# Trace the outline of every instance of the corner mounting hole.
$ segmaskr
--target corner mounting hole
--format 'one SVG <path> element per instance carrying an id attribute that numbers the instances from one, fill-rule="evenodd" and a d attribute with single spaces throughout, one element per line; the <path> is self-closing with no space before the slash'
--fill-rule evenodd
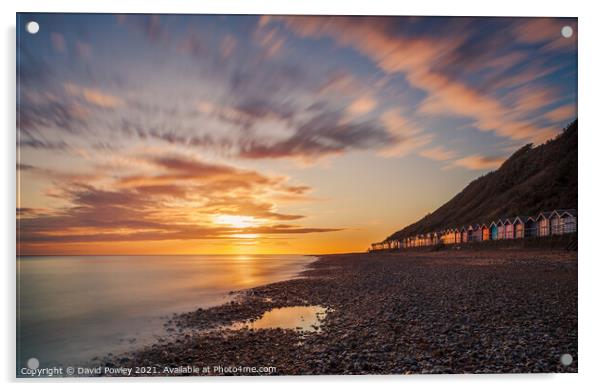
<path id="1" fill-rule="evenodd" d="M 38 359 L 34 357 L 31 357 L 27 362 L 27 367 L 32 370 L 34 370 L 38 369 L 39 365 L 40 364 Z"/>
<path id="2" fill-rule="evenodd" d="M 40 27 L 38 23 L 34 21 L 29 21 L 26 25 L 26 29 L 28 33 L 33 34 L 37 34 L 40 28 Z"/>
<path id="3" fill-rule="evenodd" d="M 571 26 L 565 25 L 567 26 L 563 26 L 561 30 L 561 34 L 564 38 L 568 38 L 572 37 L 573 33 L 573 29 Z"/>
<path id="4" fill-rule="evenodd" d="M 566 353 L 561 355 L 560 360 L 562 365 L 567 366 L 571 365 L 573 361 L 573 358 L 571 354 Z"/>

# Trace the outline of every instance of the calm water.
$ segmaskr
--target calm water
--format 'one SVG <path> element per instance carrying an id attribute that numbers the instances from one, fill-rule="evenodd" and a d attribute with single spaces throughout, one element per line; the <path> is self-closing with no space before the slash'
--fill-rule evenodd
<path id="1" fill-rule="evenodd" d="M 281 328 L 292 329 L 302 331 L 320 331 L 320 326 L 327 313 L 327 308 L 320 306 L 293 306 L 289 307 L 275 308 L 265 312 L 259 319 L 247 322 L 239 322 L 230 327 L 232 329 L 239 329 L 245 327 L 252 329 L 277 328 Z"/>
<path id="2" fill-rule="evenodd" d="M 313 261 L 314 257 L 281 255 L 260 255 L 242 256 L 218 255 L 214 256 L 83 256 L 61 257 L 22 257 L 19 262 L 19 297 L 18 352 L 19 366 L 23 366 L 30 357 L 39 358 L 40 366 L 84 364 L 96 356 L 125 351 L 155 340 L 164 333 L 163 325 L 167 317 L 175 313 L 218 305 L 231 299 L 228 292 L 292 278 Z"/>

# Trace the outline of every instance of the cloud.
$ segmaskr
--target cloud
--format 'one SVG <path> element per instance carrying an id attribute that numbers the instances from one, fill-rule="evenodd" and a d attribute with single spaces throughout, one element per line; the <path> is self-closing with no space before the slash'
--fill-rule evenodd
<path id="1" fill-rule="evenodd" d="M 443 147 L 438 146 L 432 148 L 420 151 L 419 154 L 421 156 L 432 160 L 441 161 L 451 160 L 457 156 L 457 152 Z"/>
<path id="2" fill-rule="evenodd" d="M 363 89 L 363 85 L 354 75 L 347 71 L 338 70 L 327 75 L 327 80 L 321 83 L 318 87 L 316 92 L 319 94 L 327 94 L 331 93 L 337 96 L 344 95 L 352 96 Z"/>
<path id="3" fill-rule="evenodd" d="M 255 38 L 263 49 L 264 50 L 264 54 L 267 58 L 275 56 L 280 53 L 286 42 L 284 36 L 281 35 L 278 30 L 274 28 L 270 29 L 265 29 L 260 27 L 255 33 Z"/>
<path id="4" fill-rule="evenodd" d="M 524 88 L 518 89 L 513 93 L 514 97 L 514 109 L 524 113 L 525 112 L 531 112 L 539 110 L 553 103 L 559 99 L 559 95 L 555 88 L 549 87 L 544 88 Z"/>
<path id="5" fill-rule="evenodd" d="M 409 78 L 415 78 L 415 82 L 429 91 L 431 95 L 423 101 L 419 110 L 424 113 L 443 115 L 455 115 L 473 118 L 477 128 L 483 131 L 493 131 L 499 135 L 510 139 L 521 140 L 525 139 L 537 142 L 542 142 L 554 136 L 549 129 L 539 127 L 528 121 L 517 119 L 517 112 L 512 108 L 505 107 L 499 100 L 483 95 L 471 88 L 436 74 L 417 73 Z"/>
<path id="6" fill-rule="evenodd" d="M 239 97 L 235 103 L 217 103 L 207 100 L 203 100 L 199 102 L 197 108 L 200 113 L 217 118 L 222 121 L 238 126 L 245 130 L 247 130 L 255 125 L 259 121 L 271 120 L 289 122 L 296 116 L 297 110 L 290 104 L 286 101 L 278 101 L 272 100 L 258 96 L 253 97 Z"/>
<path id="7" fill-rule="evenodd" d="M 362 115 L 367 113 L 371 111 L 376 107 L 377 101 L 373 97 L 369 96 L 363 96 L 354 100 L 347 108 L 349 113 L 355 115 Z"/>
<path id="8" fill-rule="evenodd" d="M 461 167 L 472 170 L 496 169 L 505 161 L 505 157 L 495 156 L 485 156 L 478 154 L 474 154 L 454 161 L 451 166 Z"/>
<path id="9" fill-rule="evenodd" d="M 572 20 L 565 18 L 525 18 L 518 21 L 514 30 L 514 34 L 517 40 L 524 43 L 531 44 L 541 44 L 552 45 L 546 48 L 566 48 L 576 44 L 576 25 Z M 566 25 L 570 26 L 573 30 L 573 36 L 569 38 L 562 37 L 561 30 Z"/>
<path id="10" fill-rule="evenodd" d="M 568 105 L 561 106 L 547 112 L 544 117 L 549 120 L 555 122 L 565 121 L 576 118 L 576 108 L 574 104 L 566 104 Z"/>
<path id="11" fill-rule="evenodd" d="M 421 148 L 428 144 L 432 141 L 432 135 L 426 134 L 415 124 L 415 122 L 406 117 L 401 115 L 398 111 L 393 109 L 386 112 L 380 118 L 390 136 L 389 142 L 379 150 L 379 155 L 385 157 L 395 157 L 404 156 L 410 153 L 416 152 Z"/>
<path id="12" fill-rule="evenodd" d="M 24 94 L 22 98 L 18 103 L 17 112 L 17 125 L 22 134 L 31 137 L 20 140 L 23 142 L 34 141 L 34 134 L 48 128 L 62 130 L 73 133 L 86 127 L 86 121 L 89 116 L 89 111 L 81 104 L 63 99 L 56 95 L 49 93 L 32 93 L 30 94 Z M 51 144 L 55 144 L 58 140 L 53 140 L 45 141 L 38 139 L 40 146 L 42 143 Z"/>
<path id="13" fill-rule="evenodd" d="M 444 36 L 432 36 L 427 34 L 411 35 L 395 27 L 395 18 L 369 17 L 358 18 L 336 17 L 271 17 L 262 23 L 266 24 L 275 21 L 282 22 L 301 37 L 318 38 L 328 37 L 334 40 L 338 45 L 353 48 L 369 58 L 384 71 L 391 74 L 402 73 L 412 85 L 428 93 L 420 109 L 422 113 L 434 115 L 450 115 L 473 118 L 476 127 L 483 131 L 492 131 L 501 136 L 513 139 L 525 139 L 540 142 L 553 136 L 549 129 L 541 128 L 529 121 L 517 119 L 525 116 L 525 112 L 515 113 L 512 108 L 505 107 L 499 99 L 470 86 L 463 80 L 452 74 L 447 74 L 440 70 L 447 65 L 455 63 L 459 52 L 464 50 L 471 34 L 462 32 L 461 27 L 466 27 L 467 19 L 457 18 L 457 27 Z M 523 57 L 515 54 L 496 66 L 507 69 L 512 67 Z M 481 71 L 491 66 L 486 62 L 475 62 L 482 63 Z M 549 36 L 550 32 L 547 27 L 546 34 L 537 37 L 538 40 Z M 500 50 L 499 43 L 490 47 Z"/>
<path id="14" fill-rule="evenodd" d="M 24 171 L 29 170 L 35 169 L 35 166 L 27 164 L 17 163 L 16 168 L 18 170 Z"/>
<path id="15" fill-rule="evenodd" d="M 82 87 L 72 83 L 65 83 L 64 86 L 66 92 L 73 96 L 83 98 L 87 102 L 98 107 L 114 109 L 122 105 L 124 101 L 120 98 L 103 92 L 97 89 L 92 88 Z"/>
<path id="16" fill-rule="evenodd" d="M 47 170 L 37 174 L 53 178 L 56 187 L 48 194 L 65 202 L 68 206 L 53 210 L 40 210 L 25 207 L 18 210 L 20 248 L 25 249 L 36 243 L 60 243 L 122 241 L 212 239 L 231 239 L 240 234 L 297 234 L 331 232 L 341 228 L 315 227 L 277 223 L 303 219 L 303 215 L 282 213 L 277 211 L 271 199 L 280 195 L 289 195 L 299 200 L 311 189 L 306 186 L 289 184 L 286 177 L 268 176 L 255 171 L 240 169 L 232 166 L 207 162 L 184 156 L 145 156 L 141 159 L 154 167 L 150 172 L 116 178 L 113 183 L 107 183 L 108 176 L 80 181 L 86 176 L 57 173 Z M 215 216 L 246 216 L 254 222 L 251 226 L 239 227 L 214 224 Z M 104 184 L 104 188 L 93 184 L 95 180 Z M 140 168 L 149 167 L 138 164 Z"/>
<path id="17" fill-rule="evenodd" d="M 296 158 L 306 161 L 312 161 L 325 156 L 338 154 L 352 150 L 373 148 L 385 145 L 392 140 L 389 134 L 381 127 L 370 122 L 345 122 L 341 113 L 330 111 L 326 111 L 317 114 L 296 127 L 292 135 L 281 140 L 270 142 L 259 140 L 248 140 L 241 145 L 239 155 L 241 157 L 251 159 L 278 158 Z"/>

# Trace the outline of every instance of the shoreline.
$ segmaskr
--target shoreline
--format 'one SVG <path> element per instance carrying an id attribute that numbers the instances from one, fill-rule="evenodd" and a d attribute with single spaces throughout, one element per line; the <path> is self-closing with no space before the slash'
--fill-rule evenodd
<path id="1" fill-rule="evenodd" d="M 577 372 L 577 252 L 518 250 L 467 250 L 434 252 L 362 253 L 318 255 L 298 277 L 240 291 L 232 301 L 222 305 L 175 315 L 166 325 L 174 337 L 127 354 L 103 359 L 104 367 L 142 366 L 162 369 L 159 375 L 201 374 L 164 372 L 166 368 L 194 366 L 203 367 L 275 367 L 275 375 L 331 374 L 491 373 Z M 257 319 L 270 309 L 295 306 L 322 306 L 328 311 L 320 326 L 320 332 L 285 329 L 226 329 L 230 325 Z M 571 353 L 575 361 L 569 366 L 563 366 L 558 358 L 565 353 Z M 229 373 L 206 373 L 214 376 Z"/>

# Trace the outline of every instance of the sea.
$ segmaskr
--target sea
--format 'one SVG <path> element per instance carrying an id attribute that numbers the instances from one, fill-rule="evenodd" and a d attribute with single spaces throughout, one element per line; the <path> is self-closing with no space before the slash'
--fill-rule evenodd
<path id="1" fill-rule="evenodd" d="M 21 257 L 17 259 L 17 369 L 26 367 L 33 357 L 40 367 L 63 366 L 85 366 L 110 354 L 124 353 L 154 342 L 167 335 L 165 323 L 173 314 L 219 305 L 233 299 L 231 292 L 297 277 L 316 258 L 311 256 L 291 255 L 188 255 L 146 256 L 49 256 Z"/>

